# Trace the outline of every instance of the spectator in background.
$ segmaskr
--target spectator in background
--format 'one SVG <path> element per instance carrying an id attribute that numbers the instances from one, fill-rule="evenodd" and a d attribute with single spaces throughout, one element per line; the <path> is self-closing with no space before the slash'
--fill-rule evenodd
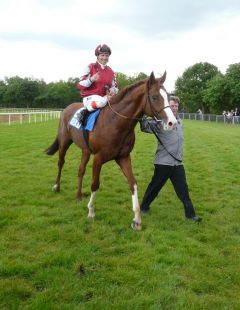
<path id="1" fill-rule="evenodd" d="M 233 122 L 234 124 L 237 123 L 239 124 L 240 122 L 240 109 L 237 107 L 236 107 L 234 112 L 233 113 Z"/>
<path id="2" fill-rule="evenodd" d="M 203 118 L 203 113 L 201 109 L 198 109 L 197 114 L 198 112 L 199 118 L 200 119 L 202 120 Z"/>
<path id="3" fill-rule="evenodd" d="M 240 108 L 238 107 L 236 107 L 235 110 L 235 114 L 233 115 L 237 116 L 240 116 Z"/>
<path id="4" fill-rule="evenodd" d="M 229 111 L 228 111 L 226 115 L 227 123 L 230 123 L 228 124 L 232 123 L 233 117 L 233 110 Z"/>

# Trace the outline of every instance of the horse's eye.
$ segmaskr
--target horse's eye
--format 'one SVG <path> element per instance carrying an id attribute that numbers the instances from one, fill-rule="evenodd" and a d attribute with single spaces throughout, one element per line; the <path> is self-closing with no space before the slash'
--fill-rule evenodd
<path id="1" fill-rule="evenodd" d="M 160 98 L 159 97 L 157 94 L 156 96 L 152 96 L 152 98 L 155 102 L 156 101 Z"/>

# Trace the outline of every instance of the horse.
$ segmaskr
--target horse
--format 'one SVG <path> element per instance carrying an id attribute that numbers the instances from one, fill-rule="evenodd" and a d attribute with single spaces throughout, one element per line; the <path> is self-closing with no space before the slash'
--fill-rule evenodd
<path id="1" fill-rule="evenodd" d="M 74 142 L 82 151 L 82 155 L 78 173 L 78 187 L 76 196 L 79 201 L 82 197 L 82 182 L 86 167 L 90 158 L 91 154 L 94 156 L 92 169 L 91 194 L 88 204 L 88 218 L 95 218 L 94 205 L 96 193 L 100 186 L 100 174 L 102 165 L 111 160 L 115 160 L 120 167 L 128 182 L 132 196 L 132 208 L 134 213 L 134 217 L 131 226 L 134 230 L 142 230 L 142 225 L 138 194 L 137 183 L 132 170 L 130 154 L 134 146 L 135 140 L 135 136 L 134 129 L 138 121 L 142 119 L 143 115 L 153 117 L 157 120 L 162 121 L 165 130 L 172 130 L 176 124 L 176 120 L 168 104 L 168 94 L 163 84 L 166 78 L 166 70 L 160 78 L 155 78 L 153 71 L 148 78 L 137 82 L 120 90 L 119 93 L 113 96 L 102 110 L 95 124 L 93 131 L 89 131 L 89 139 L 87 143 L 83 136 L 83 132 L 73 127 L 69 126 L 69 122 L 74 113 L 82 106 L 82 103 L 73 103 L 66 107 L 62 113 L 60 118 L 57 136 L 54 142 L 45 150 L 45 154 L 52 155 L 59 151 L 58 168 L 58 175 L 52 189 L 55 192 L 60 190 L 60 179 L 66 153 L 70 145 Z"/>

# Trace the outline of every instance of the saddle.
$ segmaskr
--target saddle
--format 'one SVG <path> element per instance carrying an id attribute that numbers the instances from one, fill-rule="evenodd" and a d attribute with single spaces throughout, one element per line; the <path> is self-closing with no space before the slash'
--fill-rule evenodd
<path id="1" fill-rule="evenodd" d="M 79 113 L 81 113 L 83 108 L 81 108 L 77 110 L 72 117 L 69 122 L 69 125 L 76 128 L 81 131 L 85 130 L 90 131 L 92 131 L 94 127 L 96 121 L 100 113 L 100 109 L 98 109 L 92 112 L 91 111 L 88 117 L 87 116 L 86 125 L 84 126 L 82 126 L 79 121 Z"/>
<path id="2" fill-rule="evenodd" d="M 69 123 L 70 126 L 74 127 L 83 132 L 83 136 L 86 144 L 92 154 L 92 151 L 89 144 L 89 131 L 92 131 L 94 127 L 96 121 L 100 113 L 100 109 L 98 109 L 92 112 L 89 113 L 91 114 L 86 115 L 86 120 L 84 120 L 84 127 L 79 121 L 79 114 L 80 112 L 80 115 L 83 110 L 83 108 L 81 108 L 75 112 Z"/>

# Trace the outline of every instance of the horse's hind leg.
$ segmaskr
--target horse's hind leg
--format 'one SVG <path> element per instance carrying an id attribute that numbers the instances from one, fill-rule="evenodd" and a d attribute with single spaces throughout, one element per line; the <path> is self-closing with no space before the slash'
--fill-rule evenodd
<path id="1" fill-rule="evenodd" d="M 134 217 L 132 225 L 131 225 L 134 230 L 141 230 L 142 227 L 141 222 L 140 208 L 138 198 L 137 183 L 132 171 L 131 161 L 130 154 L 128 157 L 116 159 L 117 164 L 119 165 L 127 179 L 132 193 L 132 204 L 134 215 Z"/>
<path id="2" fill-rule="evenodd" d="M 60 191 L 60 186 L 61 174 L 63 166 L 65 162 L 65 156 L 67 151 L 69 147 L 72 143 L 72 140 L 67 140 L 63 142 L 65 143 L 59 143 L 59 152 L 58 169 L 58 173 L 55 184 L 53 185 L 52 190 L 54 192 L 56 192 Z"/>
<path id="3" fill-rule="evenodd" d="M 81 200 L 82 196 L 82 183 L 83 177 L 85 173 L 86 167 L 91 155 L 88 151 L 83 150 L 82 152 L 82 156 L 80 165 L 78 173 L 78 188 L 76 198 L 77 196 L 77 200 Z"/>

